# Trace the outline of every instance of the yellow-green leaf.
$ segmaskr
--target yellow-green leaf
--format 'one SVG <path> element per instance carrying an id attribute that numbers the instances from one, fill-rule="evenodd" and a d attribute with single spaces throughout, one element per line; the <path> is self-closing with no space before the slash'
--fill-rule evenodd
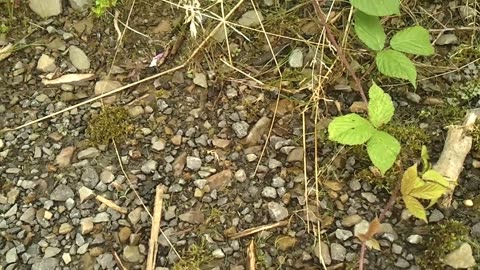
<path id="1" fill-rule="evenodd" d="M 440 173 L 434 170 L 427 170 L 422 176 L 423 180 L 428 181 L 434 182 L 446 188 L 449 188 L 450 184 Z"/>
<path id="2" fill-rule="evenodd" d="M 422 161 L 423 163 L 423 170 L 426 171 L 430 169 L 429 158 L 429 156 L 428 151 L 425 145 L 422 145 L 421 154 Z"/>
<path id="3" fill-rule="evenodd" d="M 425 185 L 425 181 L 424 181 L 419 177 L 417 175 L 416 180 L 414 186 L 414 188 L 417 188 L 422 186 Z"/>
<path id="4" fill-rule="evenodd" d="M 417 181 L 416 182 L 417 176 L 417 164 L 414 164 L 414 165 L 408 168 L 404 173 L 402 177 L 401 188 L 401 192 L 403 196 L 405 196 L 409 194 L 414 188 Z"/>
<path id="5" fill-rule="evenodd" d="M 438 200 L 438 199 L 439 198 L 430 200 L 430 201 L 429 205 L 424 209 L 428 209 L 434 205 Z"/>
<path id="6" fill-rule="evenodd" d="M 406 206 L 410 213 L 414 216 L 428 223 L 426 216 L 426 212 L 425 209 L 421 203 L 415 198 L 411 196 L 407 195 L 408 196 L 403 196 L 403 199 Z"/>
<path id="7" fill-rule="evenodd" d="M 447 188 L 444 187 L 436 183 L 429 182 L 422 186 L 417 188 L 415 188 L 408 194 L 410 195 L 417 198 L 424 199 L 436 199 L 442 196 L 447 189 Z"/>

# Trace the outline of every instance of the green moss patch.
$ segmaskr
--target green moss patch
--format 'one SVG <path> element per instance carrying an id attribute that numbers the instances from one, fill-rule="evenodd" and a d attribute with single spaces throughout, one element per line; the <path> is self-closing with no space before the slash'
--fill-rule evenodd
<path id="1" fill-rule="evenodd" d="M 87 131 L 87 137 L 93 144 L 98 145 L 105 145 L 109 143 L 113 140 L 120 141 L 124 141 L 127 137 L 127 136 L 133 132 L 133 125 L 127 110 L 121 107 L 106 107 L 102 112 L 91 119 L 88 126 Z"/>

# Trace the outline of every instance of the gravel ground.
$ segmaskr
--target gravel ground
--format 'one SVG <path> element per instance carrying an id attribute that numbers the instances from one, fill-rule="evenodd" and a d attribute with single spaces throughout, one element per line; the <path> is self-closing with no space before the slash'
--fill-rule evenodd
<path id="1" fill-rule="evenodd" d="M 152 220 L 143 205 L 151 211 L 157 184 L 165 187 L 157 263 L 157 269 L 196 269 L 201 262 L 201 269 L 247 269 L 247 247 L 253 239 L 258 269 L 321 269 L 320 256 L 329 269 L 350 269 L 356 267 L 361 243 L 355 236 L 363 232 L 388 199 L 388 193 L 357 177 L 355 166 L 360 161 L 346 153 L 333 160 L 337 150 L 329 144 L 321 148 L 321 164 L 331 164 L 322 173 L 323 188 L 318 201 L 313 191 L 306 199 L 304 175 L 301 114 L 290 99 L 281 99 L 269 140 L 262 151 L 274 114 L 276 94 L 235 82 L 218 85 L 219 75 L 212 71 L 182 69 L 154 81 L 141 84 L 114 96 L 79 107 L 47 120 L 21 129 L 0 133 L 0 269 L 122 269 L 142 269 L 145 263 Z M 32 2 L 18 11 L 23 21 L 36 22 L 15 37 L 30 33 L 27 39 L 0 38 L 1 46 L 13 41 L 29 45 L 0 62 L 0 127 L 15 127 L 157 72 L 156 68 L 146 68 L 158 49 L 157 40 L 147 42 L 130 32 L 125 36 L 124 47 L 112 68 L 111 63 L 115 51 L 116 35 L 110 20 L 88 16 L 88 1 L 76 0 L 64 1 L 45 0 Z M 382 225 L 379 240 L 381 251 L 368 251 L 366 269 L 419 269 L 416 259 L 423 251 L 422 241 L 427 236 L 419 229 L 426 224 L 414 220 L 399 202 Z M 471 228 L 470 234 L 475 241 L 480 235 L 480 215 L 471 214 L 462 201 L 478 194 L 479 156 L 472 155 L 467 161 L 464 188 L 458 190 L 455 203 L 456 211 L 431 209 L 428 221 L 433 224 L 458 218 Z M 162 16 L 152 16 L 147 5 L 139 8 L 130 25 L 166 42 L 173 20 L 165 10 Z M 116 105 L 108 115 L 110 125 L 104 132 L 119 130 L 118 155 L 111 143 L 96 145 L 90 142 L 100 127 L 87 127 L 109 104 Z M 479 250 L 471 242 L 464 244 L 441 260 L 452 266 L 473 265 Z M 395 98 L 400 107 L 410 108 L 431 96 L 413 93 Z M 447 83 L 477 77 L 475 65 L 466 72 L 453 73 L 444 78 Z M 277 223 L 279 227 L 235 239 L 235 234 L 251 228 Z M 314 123 L 306 119 L 306 144 L 312 145 Z M 258 22 L 245 10 L 238 23 L 255 26 Z M 292 67 L 302 66 L 302 52 L 297 50 L 288 64 Z M 62 83 L 51 81 L 66 74 L 93 74 L 71 80 L 66 77 Z M 456 36 L 442 36 L 437 45 L 454 44 Z M 322 242 L 318 243 L 314 227 L 322 224 Z M 309 176 L 315 172 L 310 162 L 307 169 Z M 314 158 L 310 150 L 306 155 L 309 162 Z M 105 200 L 119 207 L 109 207 Z"/>

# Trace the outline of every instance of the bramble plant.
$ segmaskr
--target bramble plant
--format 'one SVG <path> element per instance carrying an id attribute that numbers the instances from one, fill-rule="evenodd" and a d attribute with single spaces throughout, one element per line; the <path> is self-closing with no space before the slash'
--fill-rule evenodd
<path id="1" fill-rule="evenodd" d="M 328 127 L 329 139 L 336 142 L 347 145 L 360 145 L 366 143 L 368 155 L 373 164 L 380 170 L 382 174 L 392 167 L 401 149 L 400 143 L 391 135 L 378 129 L 383 125 L 390 121 L 394 113 L 394 107 L 390 96 L 386 93 L 378 86 L 374 82 L 369 90 L 368 120 L 355 113 L 348 114 L 343 116 L 337 117 L 330 123 Z"/>
<path id="2" fill-rule="evenodd" d="M 412 215 L 427 222 L 425 207 L 420 202 L 418 199 L 430 200 L 430 204 L 426 207 L 428 208 L 434 205 L 437 201 L 450 187 L 450 182 L 445 179 L 441 174 L 431 168 L 431 165 L 428 160 L 429 159 L 427 150 L 425 146 L 423 146 L 421 156 L 422 157 L 423 169 L 420 176 L 417 171 L 417 163 L 407 169 L 403 175 L 401 182 L 401 194 L 405 205 Z"/>
<path id="3" fill-rule="evenodd" d="M 108 8 L 115 7 L 118 1 L 119 0 L 95 0 L 95 7 L 93 8 L 93 12 L 98 16 L 102 16 Z"/>
<path id="4" fill-rule="evenodd" d="M 380 16 L 398 15 L 400 11 L 400 4 L 399 0 L 380 0 L 376 1 L 366 0 L 350 0 L 351 5 L 357 9 L 354 15 L 355 27 L 354 25 L 355 32 L 358 37 L 365 45 L 376 53 L 375 58 L 376 65 L 379 71 L 386 76 L 408 80 L 416 89 L 416 83 L 417 73 L 414 63 L 404 54 L 410 54 L 426 56 L 434 54 L 434 49 L 430 42 L 429 32 L 421 26 L 415 26 L 406 28 L 398 32 L 389 41 L 390 48 L 385 48 L 386 36 L 382 25 L 380 21 Z"/>

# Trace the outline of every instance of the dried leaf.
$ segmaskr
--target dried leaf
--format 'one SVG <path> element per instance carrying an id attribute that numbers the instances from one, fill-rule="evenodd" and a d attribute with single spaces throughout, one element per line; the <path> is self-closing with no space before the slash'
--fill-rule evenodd
<path id="1" fill-rule="evenodd" d="M 379 232 L 380 228 L 380 222 L 378 218 L 376 218 L 371 222 L 370 223 L 367 231 L 365 234 L 361 234 L 357 237 L 362 241 L 367 241 L 373 238 L 373 236 Z"/>
<path id="2" fill-rule="evenodd" d="M 328 181 L 324 181 L 323 184 L 325 187 L 334 191 L 341 191 L 344 185 L 343 183 L 337 181 L 327 180 Z"/>
<path id="3" fill-rule="evenodd" d="M 367 247 L 380 251 L 381 250 L 379 242 L 375 239 L 371 239 L 367 241 L 366 242 Z"/>
<path id="4" fill-rule="evenodd" d="M 413 188 L 414 188 L 417 177 L 417 166 L 415 163 L 414 165 L 408 168 L 404 173 L 402 178 L 401 187 L 401 192 L 403 196 L 408 195 Z"/>
<path id="5" fill-rule="evenodd" d="M 1 61 L 5 59 L 10 56 L 13 50 L 13 44 L 10 43 L 4 47 L 0 49 L 0 61 Z"/>
<path id="6" fill-rule="evenodd" d="M 275 245 L 279 250 L 284 251 L 285 251 L 290 248 L 294 247 L 298 240 L 294 237 L 292 237 L 287 235 L 285 236 L 281 236 L 276 239 L 275 244 Z"/>

